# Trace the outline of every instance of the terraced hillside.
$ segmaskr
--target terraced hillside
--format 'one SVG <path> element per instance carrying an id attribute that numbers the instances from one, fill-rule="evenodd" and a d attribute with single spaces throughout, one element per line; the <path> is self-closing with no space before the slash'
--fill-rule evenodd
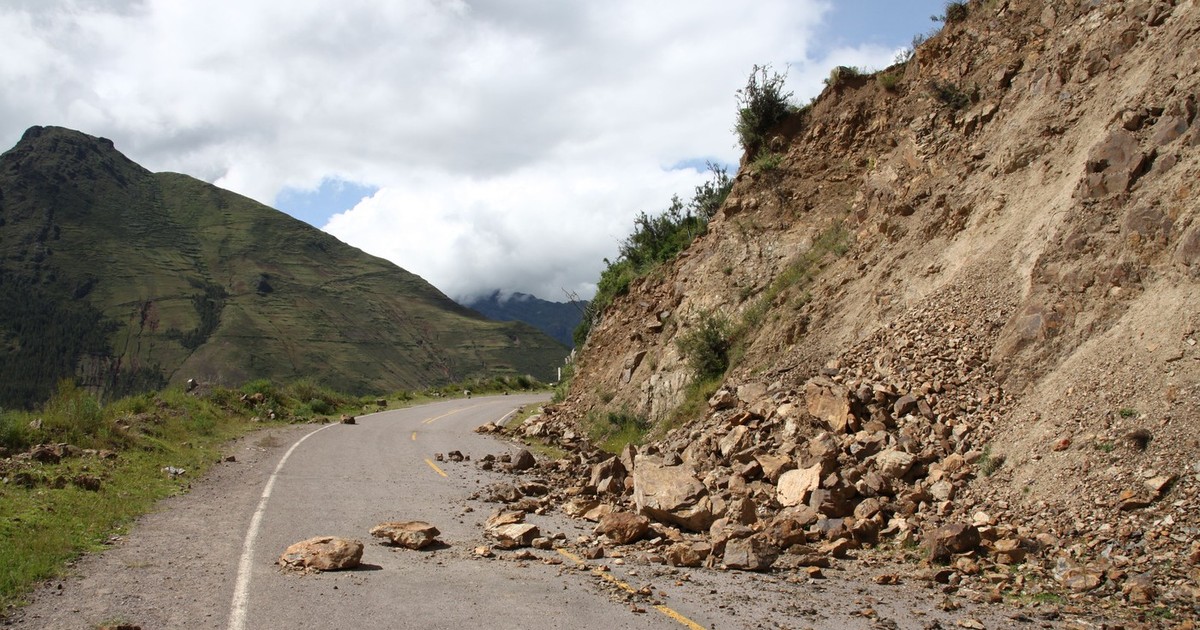
<path id="1" fill-rule="evenodd" d="M 492 322 L 455 303 L 422 279 L 384 260 L 366 254 L 276 210 L 185 175 L 149 172 L 119 153 L 110 141 L 62 128 L 33 127 L 13 149 L 0 156 L 0 391 L 0 406 L 30 405 L 44 399 L 59 378 L 74 378 L 105 393 L 121 393 L 190 379 L 230 384 L 257 378 L 286 380 L 308 378 L 347 392 L 387 391 L 451 382 L 484 375 L 525 374 L 548 379 L 567 349 L 525 324 Z"/>

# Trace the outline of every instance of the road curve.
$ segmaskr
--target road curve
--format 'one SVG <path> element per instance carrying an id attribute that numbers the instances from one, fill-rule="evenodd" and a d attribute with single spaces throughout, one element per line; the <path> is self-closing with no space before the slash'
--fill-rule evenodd
<path id="1" fill-rule="evenodd" d="M 506 450 L 507 445 L 472 433 L 476 426 L 503 418 L 521 404 L 538 402 L 545 397 L 500 396 L 453 400 L 359 417 L 355 425 L 331 425 L 305 435 L 267 483 L 272 486 L 248 520 L 247 537 L 253 544 L 244 547 L 230 605 L 228 630 L 280 627 L 379 628 L 556 628 L 580 626 L 680 628 L 679 622 L 663 615 L 631 617 L 628 606 L 610 600 L 584 578 L 563 575 L 562 565 L 474 558 L 473 547 L 485 543 L 480 525 L 487 508 L 465 512 L 467 496 L 489 481 L 471 464 L 436 463 L 434 454 L 457 450 L 477 456 Z M 358 538 L 366 544 L 362 568 L 352 572 L 297 575 L 283 573 L 273 563 L 287 545 L 319 534 Z M 381 545 L 367 534 L 372 526 L 389 520 L 425 520 L 439 527 L 447 547 L 434 551 L 399 550 Z"/>
<path id="2" fill-rule="evenodd" d="M 954 608 L 933 606 L 947 596 L 909 581 L 900 586 L 882 586 L 864 578 L 886 567 L 829 569 L 829 580 L 806 579 L 789 573 L 763 574 L 676 569 L 632 558 L 583 561 L 569 549 L 537 552 L 532 560 L 516 560 L 513 552 L 499 552 L 494 560 L 474 557 L 473 547 L 487 544 L 481 524 L 498 505 L 470 498 L 480 487 L 513 477 L 479 470 L 474 463 L 485 454 L 516 450 L 513 444 L 473 433 L 475 426 L 500 419 L 520 405 L 541 402 L 545 396 L 503 396 L 446 401 L 359 417 L 356 425 L 303 425 L 269 428 L 229 444 L 225 452 L 237 460 L 218 464 L 185 495 L 168 498 L 103 553 L 89 554 L 69 568 L 67 577 L 46 583 L 33 594 L 31 603 L 3 622 L 17 628 L 82 629 L 123 624 L 149 629 L 394 628 L 656 628 L 671 629 L 793 627 L 828 628 L 924 628 L 935 622 L 951 627 L 967 618 L 991 628 L 1012 626 L 1012 611 L 959 598 Z M 305 575 L 282 572 L 274 563 L 288 545 L 320 534 L 357 538 L 365 543 L 363 565 L 359 570 Z M 383 520 L 426 520 L 440 528 L 445 546 L 431 552 L 386 548 L 369 536 L 369 529 Z M 568 543 L 591 531 L 591 525 L 553 514 L 527 517 L 548 534 L 563 533 Z M 471 456 L 468 462 L 435 462 L 433 456 L 455 450 Z M 627 598 L 629 590 L 649 591 L 653 597 Z"/>

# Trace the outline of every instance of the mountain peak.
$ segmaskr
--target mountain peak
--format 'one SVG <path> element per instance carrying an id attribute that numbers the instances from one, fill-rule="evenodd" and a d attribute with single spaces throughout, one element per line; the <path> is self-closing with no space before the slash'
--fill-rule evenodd
<path id="1" fill-rule="evenodd" d="M 152 173 L 122 155 L 110 140 L 59 127 L 32 127 L 14 148 L 0 156 L 0 306 L 0 359 L 0 406 L 31 406 L 46 399 L 56 381 L 70 377 L 89 389 L 115 396 L 194 378 L 207 383 L 236 385 L 247 380 L 309 378 L 334 389 L 361 394 L 417 388 L 486 376 L 527 374 L 548 380 L 567 350 L 523 323 L 493 323 L 458 305 L 419 277 L 258 202 L 178 173 Z"/>
<path id="2" fill-rule="evenodd" d="M 12 149 L 0 156 L 8 169 L 16 169 L 21 175 L 38 171 L 53 172 L 72 180 L 81 177 L 92 179 L 106 174 L 119 180 L 123 183 L 134 177 L 151 175 L 149 171 L 137 164 L 117 150 L 112 140 L 57 126 L 33 126 L 26 130 L 21 139 Z"/>

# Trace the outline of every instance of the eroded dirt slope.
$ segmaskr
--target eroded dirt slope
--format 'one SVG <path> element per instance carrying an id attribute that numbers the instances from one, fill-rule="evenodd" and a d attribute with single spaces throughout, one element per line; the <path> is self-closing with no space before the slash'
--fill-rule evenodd
<path id="1" fill-rule="evenodd" d="M 529 430 L 574 439 L 591 414 L 622 410 L 664 422 L 684 398 L 691 374 L 676 342 L 707 312 L 746 327 L 741 350 L 706 411 L 625 459 L 630 479 L 604 500 L 643 510 L 635 495 L 638 459 L 689 468 L 711 498 L 713 527 L 702 528 L 719 552 L 725 539 L 765 535 L 780 518 L 797 518 L 810 536 L 868 546 L 926 536 L 945 524 L 969 523 L 983 530 L 983 545 L 959 558 L 985 563 L 960 571 L 1001 589 L 1023 589 L 1027 579 L 1075 598 L 1194 613 L 1197 600 L 1200 415 L 1200 124 L 1195 117 L 1200 93 L 1200 9 L 1195 1 L 1009 1 L 969 2 L 969 14 L 920 46 L 911 62 L 884 71 L 897 79 L 889 91 L 877 77 L 844 77 L 775 132 L 769 148 L 783 154 L 779 168 L 757 172 L 747 160 L 710 230 L 669 266 L 639 282 L 607 312 L 580 353 L 569 397 Z M 780 476 L 815 466 L 814 483 L 795 504 Z M 1030 552 L 1027 563 L 995 551 L 996 540 Z M 738 536 L 720 532 L 732 519 L 747 528 Z M 752 516 L 728 511 L 750 500 Z"/>

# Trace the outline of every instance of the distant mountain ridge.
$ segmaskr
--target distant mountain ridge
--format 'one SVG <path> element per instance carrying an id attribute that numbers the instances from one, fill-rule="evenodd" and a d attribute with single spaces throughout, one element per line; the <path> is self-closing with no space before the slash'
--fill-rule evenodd
<path id="1" fill-rule="evenodd" d="M 462 301 L 463 305 L 479 312 L 490 319 L 497 321 L 519 321 L 527 323 L 550 336 L 569 348 L 574 345 L 573 332 L 578 325 L 588 304 L 588 301 L 568 302 L 555 302 L 544 300 L 532 295 L 518 292 L 505 296 L 498 290 L 487 296 Z"/>
<path id="2" fill-rule="evenodd" d="M 119 153 L 110 141 L 63 128 L 32 127 L 14 148 L 0 156 L 0 406 L 32 405 L 47 397 L 57 379 L 72 378 L 108 394 L 135 391 L 193 378 L 230 385 L 257 378 L 284 380 L 307 378 L 344 391 L 366 393 L 416 388 L 483 376 L 524 373 L 548 380 L 567 350 L 526 324 L 493 322 L 456 303 L 421 278 L 262 204 L 179 173 L 151 173 Z"/>

